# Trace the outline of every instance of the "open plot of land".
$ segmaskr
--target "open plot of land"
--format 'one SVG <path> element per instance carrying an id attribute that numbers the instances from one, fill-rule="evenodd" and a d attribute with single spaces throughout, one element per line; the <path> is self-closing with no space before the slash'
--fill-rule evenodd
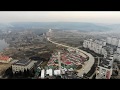
<path id="1" fill-rule="evenodd" d="M 10 67 L 11 65 L 12 64 L 8 64 L 0 63 L 0 76 L 3 72 L 4 71 Z"/>

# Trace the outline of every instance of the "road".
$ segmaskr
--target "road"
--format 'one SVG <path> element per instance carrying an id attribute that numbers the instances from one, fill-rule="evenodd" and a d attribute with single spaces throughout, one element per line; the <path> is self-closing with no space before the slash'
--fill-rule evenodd
<path id="1" fill-rule="evenodd" d="M 49 39 L 51 38 L 47 38 L 48 41 L 54 44 L 65 47 L 75 49 L 85 54 L 89 57 L 89 60 L 86 62 L 85 63 L 82 68 L 83 69 L 78 70 L 78 76 L 82 77 L 81 76 L 85 73 L 88 73 L 93 65 L 95 60 L 93 56 L 91 54 L 77 48 L 68 46 L 66 45 L 60 44 L 55 42 L 51 40 Z"/>

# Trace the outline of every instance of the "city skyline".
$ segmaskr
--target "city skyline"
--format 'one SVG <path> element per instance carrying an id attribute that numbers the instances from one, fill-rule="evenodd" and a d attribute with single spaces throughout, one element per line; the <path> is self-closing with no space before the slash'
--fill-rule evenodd
<path id="1" fill-rule="evenodd" d="M 120 24 L 120 12 L 118 11 L 0 11 L 0 22 L 2 23 L 17 22 L 84 22 L 99 23 L 114 24 Z"/>

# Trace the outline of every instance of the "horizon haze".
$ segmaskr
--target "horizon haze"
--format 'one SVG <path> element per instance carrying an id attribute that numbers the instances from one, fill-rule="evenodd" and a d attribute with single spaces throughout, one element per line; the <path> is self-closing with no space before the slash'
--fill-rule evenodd
<path id="1" fill-rule="evenodd" d="M 118 11 L 0 11 L 0 23 L 4 23 L 19 22 L 83 22 L 96 23 L 111 24 L 120 24 L 120 12 Z"/>

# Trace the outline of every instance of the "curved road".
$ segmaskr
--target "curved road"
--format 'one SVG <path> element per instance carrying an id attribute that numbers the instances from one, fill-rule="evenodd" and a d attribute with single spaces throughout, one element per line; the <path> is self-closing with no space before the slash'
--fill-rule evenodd
<path id="1" fill-rule="evenodd" d="M 88 73 L 93 65 L 95 60 L 93 56 L 91 54 L 77 48 L 68 46 L 66 45 L 61 44 L 51 41 L 48 37 L 47 39 L 48 41 L 54 44 L 65 47 L 75 49 L 87 55 L 88 57 L 89 55 L 89 60 L 86 62 L 85 63 L 82 68 L 83 69 L 78 70 L 78 76 L 82 77 L 81 76 L 85 73 Z"/>

